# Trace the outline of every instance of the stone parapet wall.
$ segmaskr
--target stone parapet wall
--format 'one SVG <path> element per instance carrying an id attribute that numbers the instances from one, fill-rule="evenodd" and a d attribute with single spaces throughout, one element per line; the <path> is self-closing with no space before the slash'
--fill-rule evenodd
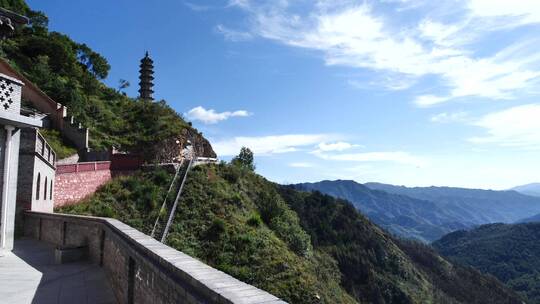
<path id="1" fill-rule="evenodd" d="M 261 303 L 270 304 L 286 303 L 273 295 L 240 281 L 189 256 L 165 245 L 129 226 L 114 219 L 32 212 L 25 214 L 24 235 L 60 246 L 88 246 L 89 260 L 103 267 L 119 304 L 160 303 L 184 303 L 257 304 Z"/>

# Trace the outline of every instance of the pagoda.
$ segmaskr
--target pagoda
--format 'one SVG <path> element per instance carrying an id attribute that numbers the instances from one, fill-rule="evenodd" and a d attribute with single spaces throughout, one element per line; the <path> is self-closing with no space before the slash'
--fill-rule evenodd
<path id="1" fill-rule="evenodd" d="M 155 92 L 152 90 L 154 85 L 153 83 L 154 77 L 153 78 L 154 71 L 153 60 L 149 56 L 148 52 L 146 52 L 145 57 L 141 60 L 140 69 L 139 96 L 142 99 L 149 100 L 153 100 L 152 94 Z"/>

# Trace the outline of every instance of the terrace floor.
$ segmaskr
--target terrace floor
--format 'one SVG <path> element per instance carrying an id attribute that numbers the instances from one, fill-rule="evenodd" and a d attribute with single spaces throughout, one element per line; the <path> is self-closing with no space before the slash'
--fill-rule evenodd
<path id="1" fill-rule="evenodd" d="M 54 247 L 48 244 L 34 240 L 24 239 L 15 241 L 15 249 L 11 252 L 4 252 L 0 259 L 0 302 L 14 304 L 40 304 L 81 303 L 112 304 L 116 302 L 110 286 L 101 267 L 85 262 L 77 262 L 58 265 L 54 263 Z"/>

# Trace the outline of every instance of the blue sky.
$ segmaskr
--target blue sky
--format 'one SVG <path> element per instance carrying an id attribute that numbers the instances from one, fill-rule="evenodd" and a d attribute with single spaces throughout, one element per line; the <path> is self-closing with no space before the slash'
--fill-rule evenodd
<path id="1" fill-rule="evenodd" d="M 131 81 L 127 94 L 137 96 L 138 62 L 148 49 L 156 65 L 156 99 L 164 99 L 193 122 L 211 142 L 222 159 L 229 159 L 244 145 L 253 149 L 256 155 L 257 171 L 271 180 L 284 183 L 330 179 L 352 179 L 362 182 L 373 181 L 412 186 L 441 185 L 499 189 L 540 181 L 540 3 L 536 0 L 374 0 L 370 1 L 336 0 L 227 0 L 197 1 L 165 0 L 157 2 L 120 0 L 112 1 L 97 0 L 86 6 L 78 1 L 28 0 L 32 8 L 44 11 L 50 18 L 50 28 L 67 34 L 78 41 L 85 42 L 108 59 L 113 68 L 105 83 L 117 88 L 119 79 Z"/>

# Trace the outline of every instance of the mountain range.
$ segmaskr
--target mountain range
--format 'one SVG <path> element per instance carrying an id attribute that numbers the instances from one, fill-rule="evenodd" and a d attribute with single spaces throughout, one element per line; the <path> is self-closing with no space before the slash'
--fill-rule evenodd
<path id="1" fill-rule="evenodd" d="M 532 183 L 530 184 L 519 186 L 512 188 L 512 190 L 522 193 L 527 195 L 540 197 L 540 183 Z"/>
<path id="2" fill-rule="evenodd" d="M 469 231 L 459 231 L 449 234 L 431 245 L 444 256 L 460 264 L 473 267 L 484 273 L 488 273 L 496 277 L 508 286 L 528 299 L 527 303 L 540 303 L 540 223 L 530 223 L 526 224 L 494 224 L 484 225 Z"/>
<path id="3" fill-rule="evenodd" d="M 348 180 L 337 180 L 335 181 L 323 181 L 315 183 L 306 183 L 294 185 L 297 189 L 307 191 L 317 191 L 352 202 L 356 208 L 366 215 L 377 224 L 396 235 L 408 238 L 412 238 L 427 242 L 433 241 L 452 231 L 469 228 L 483 224 L 500 222 L 505 223 L 513 223 L 540 213 L 540 198 L 526 195 L 513 191 L 499 191 L 443 187 L 420 187 L 412 188 L 376 183 L 369 183 L 364 185 Z"/>
<path id="4" fill-rule="evenodd" d="M 186 183 L 168 238 L 168 245 L 194 257 L 245 282 L 263 289 L 291 304 L 340 303 L 418 304 L 423 303 L 472 304 L 521 304 L 523 298 L 491 276 L 486 276 L 473 269 L 452 263 L 425 244 L 394 238 L 365 217 L 349 202 L 316 192 L 303 192 L 273 183 L 245 168 L 239 167 L 236 162 L 232 164 L 203 165 L 193 168 Z M 152 228 L 156 215 L 162 212 L 161 205 L 173 174 L 158 170 L 113 179 L 80 204 L 61 208 L 58 212 L 114 217 L 147 234 Z M 175 199 L 170 195 L 169 204 Z"/>

